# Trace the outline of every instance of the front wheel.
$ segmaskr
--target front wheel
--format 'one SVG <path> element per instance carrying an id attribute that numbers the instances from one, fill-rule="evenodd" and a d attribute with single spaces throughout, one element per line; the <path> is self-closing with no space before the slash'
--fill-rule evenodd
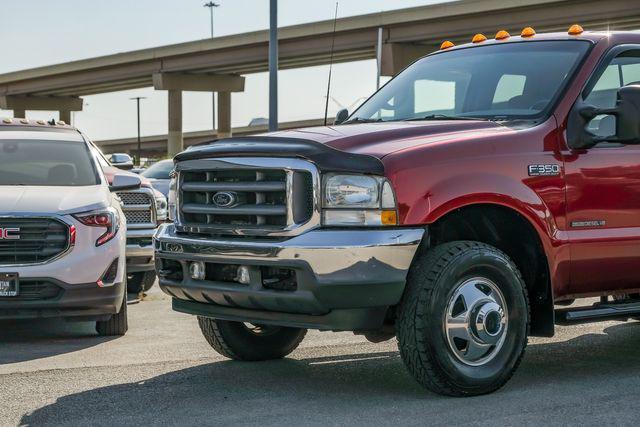
<path id="1" fill-rule="evenodd" d="M 152 287 L 156 279 L 156 275 L 155 271 L 151 270 L 152 271 L 138 272 L 129 274 L 127 282 L 127 292 L 131 293 L 135 293 L 146 292 Z"/>
<path id="2" fill-rule="evenodd" d="M 529 313 L 526 287 L 517 268 L 507 255 L 493 247 L 479 242 L 457 241 L 437 246 L 416 261 L 408 276 L 407 287 L 400 306 L 397 328 L 400 353 L 408 369 L 421 384 L 435 393 L 453 396 L 472 396 L 493 392 L 505 384 L 518 367 L 526 347 L 529 323 Z"/>
<path id="3" fill-rule="evenodd" d="M 124 336 L 128 330 L 127 298 L 126 292 L 124 292 L 122 305 L 119 312 L 112 315 L 107 321 L 96 321 L 96 330 L 100 336 Z"/>
<path id="4" fill-rule="evenodd" d="M 257 325 L 245 323 L 220 320 L 198 316 L 198 323 L 203 334 L 208 343 L 220 354 L 231 359 L 246 361 L 259 361 L 283 358 L 297 348 L 306 334 L 306 329 L 302 329 L 264 325 Z"/>

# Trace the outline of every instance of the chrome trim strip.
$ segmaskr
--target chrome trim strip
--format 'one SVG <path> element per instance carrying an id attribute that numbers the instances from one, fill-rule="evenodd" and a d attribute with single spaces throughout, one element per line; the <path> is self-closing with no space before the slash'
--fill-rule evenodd
<path id="1" fill-rule="evenodd" d="M 13 213 L 9 215 L 5 214 L 0 215 L 0 219 L 4 218 L 9 219 L 52 219 L 62 223 L 67 226 L 67 245 L 65 249 L 57 255 L 47 260 L 40 262 L 16 264 L 0 264 L 0 268 L 29 267 L 49 264 L 61 258 L 70 252 L 76 245 L 71 243 L 70 234 L 70 230 L 73 223 L 61 215 L 54 214 L 48 215 L 44 215 L 40 213 Z"/>
<path id="2" fill-rule="evenodd" d="M 178 187 L 176 193 L 177 212 L 175 222 L 180 229 L 192 229 L 194 233 L 205 233 L 250 236 L 296 236 L 320 226 L 321 211 L 320 206 L 320 173 L 314 164 L 305 160 L 290 158 L 244 157 L 224 157 L 207 159 L 189 160 L 178 163 L 176 167 Z M 183 224 L 182 219 L 182 210 L 181 191 L 183 175 L 181 171 L 191 170 L 234 169 L 250 169 L 257 168 L 264 169 L 285 170 L 286 174 L 287 220 L 287 227 L 272 229 L 247 227 L 243 228 L 209 227 L 195 227 Z M 293 174 L 296 170 L 310 173 L 312 177 L 313 197 L 313 211 L 311 217 L 307 222 L 300 224 L 295 224 L 293 220 L 293 193 L 292 188 Z"/>

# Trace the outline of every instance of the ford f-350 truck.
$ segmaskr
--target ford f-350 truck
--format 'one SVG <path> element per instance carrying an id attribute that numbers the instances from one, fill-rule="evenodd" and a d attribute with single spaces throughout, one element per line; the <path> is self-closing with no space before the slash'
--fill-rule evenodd
<path id="1" fill-rule="evenodd" d="M 468 396 L 492 392 L 507 382 L 521 361 L 529 336 L 552 336 L 556 325 L 640 316 L 640 40 L 640 33 L 586 32 L 574 25 L 567 33 L 539 34 L 527 27 L 519 37 L 500 30 L 493 40 L 478 33 L 469 44 L 442 43 L 442 49 L 418 60 L 379 90 L 352 114 L 339 112 L 336 125 L 220 140 L 177 155 L 169 204 L 175 221 L 158 229 L 155 241 L 157 270 L 162 290 L 173 297 L 174 310 L 197 315 L 203 335 L 216 351 L 235 360 L 262 360 L 283 357 L 295 349 L 309 329 L 353 331 L 377 342 L 397 336 L 401 357 L 414 377 L 428 389 L 447 395 Z M 591 297 L 601 297 L 598 303 L 579 301 Z"/>

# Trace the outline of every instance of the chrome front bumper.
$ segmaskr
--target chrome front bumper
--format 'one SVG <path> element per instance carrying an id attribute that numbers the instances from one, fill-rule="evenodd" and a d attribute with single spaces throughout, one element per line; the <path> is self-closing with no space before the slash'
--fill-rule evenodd
<path id="1" fill-rule="evenodd" d="M 343 330 L 375 328 L 381 322 L 387 307 L 398 303 L 404 290 L 406 276 L 425 231 L 421 228 L 413 229 L 313 230 L 285 240 L 202 238 L 177 234 L 173 223 L 160 226 L 155 237 L 156 261 L 161 289 L 174 298 L 174 308 L 181 311 L 230 320 L 257 321 L 291 326 Z M 190 279 L 187 266 L 192 260 L 215 264 L 249 266 L 255 273 L 250 284 L 245 285 L 235 282 L 220 282 Z M 296 271 L 297 289 L 290 291 L 268 289 L 263 286 L 260 273 L 262 267 L 286 268 Z M 180 272 L 171 279 L 166 267 L 169 262 Z M 340 309 L 348 316 L 339 316 Z"/>
<path id="2" fill-rule="evenodd" d="M 156 230 L 149 228 L 147 229 L 127 229 L 126 235 L 127 241 L 126 248 L 127 272 L 130 273 L 154 270 L 155 266 L 154 261 L 154 254 L 153 237 Z"/>

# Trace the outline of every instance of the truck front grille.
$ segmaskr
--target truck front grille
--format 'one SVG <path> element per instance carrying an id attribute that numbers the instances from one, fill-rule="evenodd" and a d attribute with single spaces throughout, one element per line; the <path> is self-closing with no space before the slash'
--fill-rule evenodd
<path id="1" fill-rule="evenodd" d="M 222 234 L 244 234 L 244 231 L 280 231 L 306 223 L 312 218 L 314 211 L 314 187 L 312 170 L 299 170 L 271 167 L 230 167 L 226 164 L 217 164 L 215 168 L 180 170 L 179 199 L 180 209 L 179 226 L 183 231 Z"/>
<path id="2" fill-rule="evenodd" d="M 0 239 L 0 265 L 14 265 L 42 263 L 57 257 L 69 248 L 70 240 L 70 228 L 62 221 L 52 218 L 34 218 L 0 217 L 0 228 L 17 230 L 11 234 L 18 238 L 6 239 Z"/>
<path id="3" fill-rule="evenodd" d="M 137 190 L 116 193 L 122 202 L 122 209 L 127 221 L 127 227 L 130 229 L 155 228 L 156 224 L 155 213 L 155 199 L 152 190 L 145 188 Z"/>

